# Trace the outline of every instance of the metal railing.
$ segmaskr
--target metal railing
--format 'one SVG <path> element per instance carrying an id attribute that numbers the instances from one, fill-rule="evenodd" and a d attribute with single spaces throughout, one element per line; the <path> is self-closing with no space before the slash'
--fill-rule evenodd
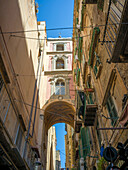
<path id="1" fill-rule="evenodd" d="M 106 48 L 108 54 L 111 60 L 112 57 L 113 49 L 115 45 L 117 36 L 118 34 L 118 29 L 120 24 L 122 24 L 121 21 L 121 19 L 124 7 L 125 1 L 128 1 L 126 0 L 109 0 L 108 9 L 107 17 L 106 19 L 106 23 L 104 31 L 103 40 L 102 44 L 104 44 Z"/>

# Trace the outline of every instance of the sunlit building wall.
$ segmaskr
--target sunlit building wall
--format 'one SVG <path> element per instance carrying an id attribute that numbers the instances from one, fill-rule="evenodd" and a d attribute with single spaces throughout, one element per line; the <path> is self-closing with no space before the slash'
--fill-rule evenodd
<path id="1" fill-rule="evenodd" d="M 55 124 L 56 123 L 68 123 L 74 126 L 74 121 L 73 119 L 74 115 L 73 111 L 70 107 L 74 107 L 74 98 L 75 100 L 72 72 L 72 39 L 70 38 L 63 38 L 59 36 L 58 38 L 48 38 L 47 41 L 47 45 L 46 49 L 47 53 L 44 60 L 44 68 L 45 84 L 44 89 L 46 89 L 45 94 L 46 92 L 45 99 L 45 104 L 43 108 L 45 110 L 46 107 L 46 110 L 44 118 L 46 122 L 45 125 L 47 129 L 49 129 L 51 125 Z M 46 149 L 49 150 L 49 144 Z M 67 118 L 64 117 L 67 116 Z"/>
<path id="2" fill-rule="evenodd" d="M 43 59 L 44 51 L 44 47 L 45 41 L 38 41 L 39 38 L 44 39 L 46 32 L 44 31 L 40 38 L 38 28 L 36 12 L 37 12 L 37 6 L 34 1 L 29 0 L 27 1 L 18 1 L 14 0 L 9 2 L 5 0 L 5 1 L 0 3 L 0 18 L 1 24 L 0 47 L 0 106 L 0 131 L 1 135 L 0 140 L 0 148 L 5 155 L 0 154 L 0 169 L 8 168 L 10 162 L 14 169 L 20 169 L 21 167 L 25 169 L 32 169 L 36 166 L 35 162 L 41 160 L 41 139 L 38 134 L 39 130 L 42 131 L 42 121 L 40 118 L 40 109 L 36 109 L 42 107 L 41 100 L 41 96 L 43 93 L 40 88 L 40 84 L 42 81 L 42 76 L 36 76 L 42 74 Z M 3 32 L 13 32 L 13 36 L 11 33 L 5 35 Z M 29 33 L 25 30 L 37 30 L 34 32 L 30 31 Z M 28 37 L 32 38 L 34 40 L 30 40 Z M 15 34 L 18 30 L 20 33 Z"/>
<path id="3" fill-rule="evenodd" d="M 91 169 L 95 168 L 102 169 L 107 167 L 108 163 L 104 164 L 103 159 L 100 153 L 102 147 L 106 148 L 108 144 L 117 149 L 118 141 L 126 145 L 127 145 L 128 131 L 126 128 L 128 127 L 128 110 L 127 112 L 128 104 L 128 59 L 127 55 L 128 41 L 128 27 L 123 25 L 123 21 L 128 21 L 126 11 L 128 11 L 128 1 L 110 1 L 106 0 L 102 1 L 89 0 L 85 1 L 81 0 L 74 0 L 74 11 L 73 28 L 73 35 L 74 39 L 73 44 L 73 72 L 76 91 L 76 116 L 75 127 L 76 137 L 79 133 L 79 140 L 77 137 L 76 143 L 77 147 L 76 152 L 76 156 L 77 168 L 80 168 L 80 160 L 83 160 L 84 168 Z M 113 163 L 120 168 L 125 169 L 121 166 L 125 162 L 117 159 Z"/>
<path id="4" fill-rule="evenodd" d="M 74 143 L 74 130 L 70 125 L 66 124 L 65 127 L 66 132 L 67 130 L 67 134 L 65 136 L 65 146 L 66 160 L 65 167 L 68 168 L 74 168 L 75 162 L 73 161 L 75 161 L 74 157 L 75 159 L 74 155 L 75 157 L 75 151 L 74 153 L 75 148 Z"/>
<path id="5" fill-rule="evenodd" d="M 47 159 L 46 170 L 56 170 L 56 143 L 57 145 L 56 134 L 55 127 L 52 126 L 48 131 L 47 147 Z"/>
<path id="6" fill-rule="evenodd" d="M 61 168 L 61 163 L 60 154 L 60 150 L 56 150 L 56 170 L 60 170 Z"/>

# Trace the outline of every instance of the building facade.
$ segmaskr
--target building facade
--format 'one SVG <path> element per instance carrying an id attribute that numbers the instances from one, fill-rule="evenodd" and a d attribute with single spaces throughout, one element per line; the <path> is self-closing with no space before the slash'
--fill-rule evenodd
<path id="1" fill-rule="evenodd" d="M 61 170 L 61 163 L 60 154 L 60 150 L 56 150 L 56 170 Z"/>
<path id="2" fill-rule="evenodd" d="M 9 1 L 11 2 L 5 1 L 0 3 L 0 19 L 1 23 L 0 38 L 0 137 L 0 169 L 10 169 L 10 167 L 13 169 L 34 169 L 37 165 L 36 163 L 42 160 L 41 155 L 41 140 L 39 136 L 39 130 L 42 126 L 42 122 L 40 119 L 40 109 L 36 108 L 41 108 L 40 101 L 39 101 L 42 94 L 40 87 L 40 85 L 42 82 L 41 76 L 36 76 L 42 74 L 44 47 L 46 41 L 36 41 L 40 38 L 38 34 L 40 34 L 43 40 L 46 36 L 46 32 L 44 30 L 44 34 L 39 33 L 38 29 L 37 16 L 36 18 L 37 7 L 34 1 L 29 0 L 27 1 Z M 38 30 L 35 32 L 26 32 L 26 30 Z M 32 41 L 26 37 L 31 37 L 36 40 Z M 43 163 L 41 163 L 41 166 L 43 167 Z M 42 27 L 45 28 L 45 25 Z"/>
<path id="3" fill-rule="evenodd" d="M 76 92 L 76 118 L 77 120 L 75 124 L 76 140 L 76 166 L 77 168 L 81 166 L 80 159 L 84 160 L 84 168 L 87 169 L 99 168 L 103 169 L 108 166 L 108 161 L 104 162 L 101 152 L 101 148 L 105 148 L 110 145 L 117 150 L 117 146 L 119 142 L 124 144 L 124 148 L 127 148 L 128 129 L 127 131 L 128 123 L 128 80 L 128 59 L 127 55 L 128 39 L 128 28 L 127 24 L 128 0 L 119 1 L 107 0 L 102 1 L 88 0 L 87 1 L 81 0 L 74 0 L 73 40 L 73 70 Z M 115 159 L 114 164 L 122 169 L 125 167 L 125 160 Z"/>
<path id="4" fill-rule="evenodd" d="M 74 126 L 74 121 L 75 107 L 74 103 L 75 99 L 75 94 L 73 82 L 72 71 L 72 39 L 70 38 L 63 38 L 60 37 L 56 38 L 48 38 L 47 41 L 47 46 L 46 48 L 47 54 L 44 59 L 44 73 L 45 85 L 42 87 L 47 90 L 44 91 L 45 104 L 42 108 L 44 116 L 44 120 L 45 128 L 46 131 L 53 125 L 57 123 L 65 123 L 70 124 L 73 128 Z M 47 164 L 50 165 L 49 161 L 48 159 Z M 49 147 L 50 146 L 47 146 L 47 152 Z"/>
<path id="5" fill-rule="evenodd" d="M 62 123 L 60 122 L 71 124 L 69 125 L 74 126 L 74 112 L 75 114 L 74 99 L 75 99 L 73 87 L 72 68 L 72 39 L 70 38 L 64 38 L 58 37 L 60 38 L 49 38 L 47 41 L 47 55 L 44 60 L 44 72 L 46 85 L 45 98 L 45 104 L 42 109 L 44 110 L 44 116 L 46 129 L 48 129 L 53 125 L 56 123 Z"/>
<path id="6" fill-rule="evenodd" d="M 47 159 L 46 170 L 56 170 L 56 144 L 57 146 L 56 133 L 55 128 L 53 125 L 48 131 L 47 147 Z"/>
<path id="7" fill-rule="evenodd" d="M 71 169 L 75 167 L 75 153 L 74 138 L 74 130 L 70 125 L 66 124 L 65 125 L 65 130 L 67 133 L 65 136 L 65 147 L 66 159 L 65 168 Z"/>

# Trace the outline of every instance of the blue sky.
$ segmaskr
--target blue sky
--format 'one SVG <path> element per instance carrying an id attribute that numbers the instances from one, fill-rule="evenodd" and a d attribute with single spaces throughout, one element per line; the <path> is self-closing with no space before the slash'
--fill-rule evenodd
<path id="1" fill-rule="evenodd" d="M 36 1 L 39 5 L 39 14 L 38 12 L 37 17 L 38 21 L 46 21 L 46 28 L 52 28 L 69 27 L 73 27 L 73 16 L 74 0 L 36 0 Z M 61 36 L 64 37 L 72 37 L 72 30 L 59 30 L 55 31 L 47 31 L 47 36 L 50 37 L 58 37 L 60 32 L 61 34 Z"/>
<path id="2" fill-rule="evenodd" d="M 73 16 L 74 0 L 36 0 L 39 6 L 39 12 L 37 15 L 37 20 L 40 21 L 46 21 L 46 29 L 55 28 L 69 27 L 73 27 Z M 60 150 L 61 160 L 61 167 L 64 168 L 65 166 L 65 148 L 64 135 L 66 134 L 65 129 L 65 123 L 55 124 L 56 129 L 57 143 L 57 150 Z M 47 31 L 47 37 L 57 37 L 61 34 L 62 37 L 72 37 L 72 29 L 68 30 L 63 30 L 51 31 Z"/>
<path id="3" fill-rule="evenodd" d="M 57 144 L 56 149 L 59 150 L 60 150 L 61 163 L 61 167 L 64 168 L 65 166 L 65 143 L 64 136 L 66 133 L 65 128 L 65 124 L 63 123 L 59 123 L 55 125 L 56 130 Z"/>

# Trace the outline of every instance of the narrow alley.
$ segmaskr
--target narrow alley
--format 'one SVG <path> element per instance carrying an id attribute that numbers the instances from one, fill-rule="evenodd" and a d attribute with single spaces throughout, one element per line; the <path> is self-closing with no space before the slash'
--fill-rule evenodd
<path id="1" fill-rule="evenodd" d="M 0 0 L 0 170 L 101 170 L 128 170 L 128 0 L 47 0 Z"/>

